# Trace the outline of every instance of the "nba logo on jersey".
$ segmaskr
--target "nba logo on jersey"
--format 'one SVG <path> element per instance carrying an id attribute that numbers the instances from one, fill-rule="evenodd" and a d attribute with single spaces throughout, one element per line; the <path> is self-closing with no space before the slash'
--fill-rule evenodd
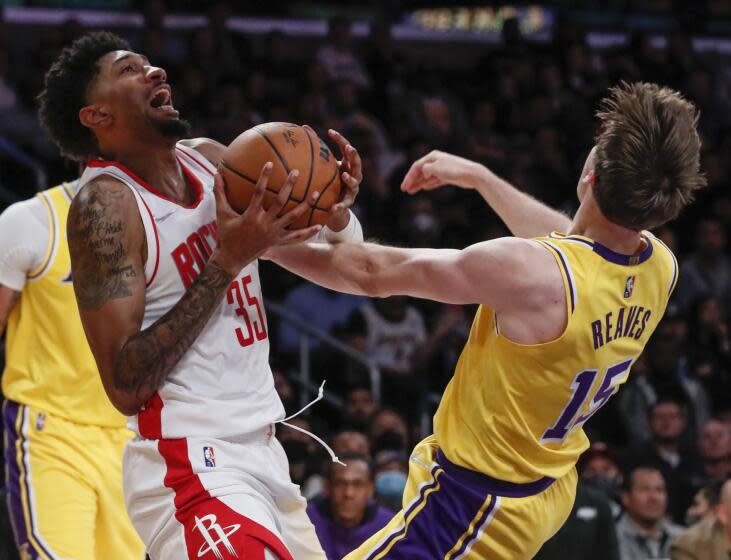
<path id="1" fill-rule="evenodd" d="M 636 276 L 629 276 L 626 281 L 624 293 L 624 297 L 625 299 L 631 297 L 634 287 Z"/>
<path id="2" fill-rule="evenodd" d="M 45 422 L 46 416 L 44 413 L 39 413 L 36 419 L 36 431 L 39 432 L 43 430 L 45 426 Z"/>
<path id="3" fill-rule="evenodd" d="M 214 451 L 213 447 L 205 446 L 203 448 L 204 462 L 206 467 L 213 468 L 216 466 L 215 462 L 215 458 Z"/>

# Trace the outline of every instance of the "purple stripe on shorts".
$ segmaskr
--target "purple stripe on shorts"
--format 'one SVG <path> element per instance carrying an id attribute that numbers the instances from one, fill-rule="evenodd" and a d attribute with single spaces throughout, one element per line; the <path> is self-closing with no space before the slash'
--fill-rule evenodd
<path id="1" fill-rule="evenodd" d="M 3 408 L 3 419 L 6 438 L 5 455 L 6 485 L 8 508 L 15 539 L 16 546 L 28 542 L 27 530 L 21 502 L 21 486 L 20 472 L 17 460 L 17 442 L 19 438 L 16 428 L 17 417 L 23 412 L 19 404 L 11 401 L 5 401 Z"/>
<path id="2" fill-rule="evenodd" d="M 419 495 L 419 499 L 413 502 L 409 509 L 403 512 L 404 519 L 406 520 L 417 507 L 424 501 L 424 497 L 426 493 L 430 488 L 434 488 L 438 483 L 437 477 L 438 465 L 432 468 L 431 473 L 434 480 L 428 484 L 422 487 Z M 364 560 L 370 560 L 389 546 L 393 540 L 401 535 L 405 532 L 405 528 L 402 528 L 391 535 L 377 548 L 370 553 Z M 417 515 L 421 515 L 422 511 Z"/>
<path id="3" fill-rule="evenodd" d="M 493 494 L 494 495 L 490 495 L 490 501 L 488 506 L 473 526 L 472 533 L 462 544 L 460 547 L 450 558 L 457 559 L 465 552 L 470 544 L 477 539 L 482 529 L 483 525 L 492 513 L 495 508 L 497 501 L 497 496 Z"/>
<path id="4" fill-rule="evenodd" d="M 467 487 L 484 496 L 491 494 L 513 498 L 522 498 L 532 496 L 540 493 L 547 489 L 556 479 L 549 477 L 545 477 L 529 483 L 515 483 L 499 480 L 479 472 L 456 465 L 448 460 L 440 448 L 436 456 L 437 461 L 444 469 L 446 473 L 458 479 Z"/>
<path id="5" fill-rule="evenodd" d="M 30 491 L 27 471 L 22 477 L 17 458 L 17 446 L 19 441 L 21 452 L 20 460 L 25 461 L 24 439 L 22 429 L 27 411 L 26 407 L 12 401 L 6 401 L 4 405 L 3 416 L 4 425 L 8 443 L 5 450 L 6 476 L 8 499 L 8 507 L 16 543 L 18 547 L 25 545 L 25 549 L 31 560 L 36 560 L 40 557 L 36 548 L 29 538 L 28 531 L 33 535 L 35 541 L 46 556 L 52 559 L 56 558 L 42 543 L 32 524 L 32 510 L 30 513 L 30 528 L 26 524 L 26 520 L 23 510 L 21 498 L 21 484 L 24 487 L 29 504 L 32 508 Z M 19 415 L 21 432 L 17 430 L 16 425 Z"/>

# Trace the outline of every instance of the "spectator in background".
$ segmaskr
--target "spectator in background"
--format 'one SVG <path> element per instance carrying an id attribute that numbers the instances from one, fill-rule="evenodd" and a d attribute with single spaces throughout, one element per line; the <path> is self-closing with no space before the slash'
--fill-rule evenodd
<path id="1" fill-rule="evenodd" d="M 370 428 L 369 432 L 372 452 L 375 455 L 384 450 L 395 451 L 406 453 L 409 448 L 409 440 L 407 424 L 403 416 L 394 410 L 387 408 L 382 408 L 375 412 L 371 420 Z"/>
<path id="2" fill-rule="evenodd" d="M 408 457 L 406 453 L 399 451 L 384 450 L 378 453 L 375 459 L 375 487 L 376 497 L 379 503 L 384 507 L 394 512 L 398 511 L 402 506 L 403 493 L 406 485 L 408 472 Z"/>
<path id="3" fill-rule="evenodd" d="M 350 389 L 347 393 L 344 411 L 345 415 L 345 424 L 360 429 L 366 429 L 371 418 L 375 410 L 375 404 L 370 386 L 357 386 Z"/>
<path id="4" fill-rule="evenodd" d="M 695 245 L 695 252 L 683 260 L 675 299 L 684 310 L 689 309 L 693 301 L 702 296 L 715 296 L 727 302 L 731 286 L 731 262 L 725 253 L 727 241 L 726 232 L 722 223 L 717 218 L 705 217 L 697 225 Z"/>
<path id="5" fill-rule="evenodd" d="M 551 539 L 547 541 L 539 551 L 533 560 L 620 560 L 618 544 L 612 512 L 609 502 L 603 494 L 588 485 L 580 478 L 577 488 L 576 497 L 573 508 L 566 522 L 562 527 Z"/>
<path id="6" fill-rule="evenodd" d="M 371 457 L 371 449 L 369 440 L 365 433 L 359 431 L 347 429 L 336 433 L 332 440 L 331 446 L 335 454 L 339 457 L 342 455 L 353 454 L 364 455 L 362 456 Z"/>
<path id="7" fill-rule="evenodd" d="M 693 375 L 705 389 L 711 403 L 711 413 L 718 414 L 729 406 L 729 395 L 731 395 L 731 340 L 720 300 L 714 296 L 702 296 L 692 304 L 690 311 L 690 320 L 688 352 L 689 367 Z"/>
<path id="8" fill-rule="evenodd" d="M 617 523 L 617 533 L 621 560 L 646 560 L 650 558 L 667 558 L 673 541 L 682 533 L 683 529 L 665 519 L 667 512 L 667 494 L 665 481 L 661 472 L 652 466 L 637 466 L 630 471 L 626 478 L 625 489 L 622 494 L 622 500 L 625 510 L 624 514 Z"/>
<path id="9" fill-rule="evenodd" d="M 348 321 L 355 328 L 359 329 L 366 338 L 365 353 L 381 368 L 382 378 L 382 398 L 388 404 L 408 408 L 412 414 L 416 412 L 423 389 L 423 380 L 413 374 L 413 357 L 428 338 L 423 317 L 419 310 L 409 304 L 407 298 L 400 296 L 369 301 L 356 310 Z M 409 395 L 409 399 L 404 399 L 405 394 Z"/>
<path id="10" fill-rule="evenodd" d="M 370 459 L 371 455 L 370 450 L 370 443 L 367 437 L 364 433 L 354 430 L 347 429 L 336 433 L 333 437 L 330 444 L 333 452 L 339 458 L 353 454 L 366 457 Z M 330 457 L 323 456 L 319 464 L 319 468 L 311 468 L 310 473 L 302 487 L 302 493 L 308 500 L 322 493 L 325 485 L 326 480 L 324 476 L 328 471 L 331 462 Z"/>
<path id="11" fill-rule="evenodd" d="M 374 486 L 373 471 L 368 458 L 364 455 L 346 454 L 341 457 L 348 467 L 334 463 L 330 464 L 323 494 L 311 500 L 307 508 L 307 512 L 314 526 L 319 540 L 326 554 L 327 560 L 338 560 L 356 548 L 374 533 L 384 527 L 394 514 L 378 505 L 374 500 Z"/>
<path id="12" fill-rule="evenodd" d="M 711 419 L 702 428 L 698 442 L 701 464 L 699 473 L 702 479 L 719 481 L 731 477 L 731 425 L 717 419 Z"/>
<path id="13" fill-rule="evenodd" d="M 652 465 L 662 472 L 667 486 L 668 502 L 668 511 L 675 523 L 683 523 L 687 506 L 692 496 L 692 476 L 697 467 L 697 458 L 693 448 L 684 445 L 684 438 L 687 426 L 686 410 L 682 403 L 670 398 L 660 398 L 651 407 L 649 413 L 649 424 L 652 437 L 640 445 L 631 449 L 629 453 L 630 461 L 635 464 Z"/>
<path id="14" fill-rule="evenodd" d="M 282 369 L 272 364 L 272 371 L 275 389 L 281 400 L 287 415 L 296 412 L 297 408 L 297 398 L 298 396 L 292 384 L 288 378 L 283 372 Z"/>
<path id="15" fill-rule="evenodd" d="M 719 503 L 721 490 L 724 483 L 718 481 L 714 481 L 704 486 L 697 491 L 693 499 L 693 502 L 687 510 L 685 520 L 685 525 L 690 526 L 694 525 L 710 517 L 714 517 L 716 507 Z"/>
<path id="16" fill-rule="evenodd" d="M 652 437 L 648 423 L 650 406 L 657 400 L 657 395 L 650 381 L 650 371 L 646 351 L 636 359 L 633 365 L 631 375 L 617 397 L 621 420 L 624 425 L 624 430 L 628 437 L 628 447 L 634 447 L 640 445 Z M 667 308 L 666 315 L 673 312 L 672 302 Z"/>
<path id="17" fill-rule="evenodd" d="M 356 84 L 359 88 L 366 89 L 370 88 L 370 79 L 364 66 L 352 47 L 351 22 L 344 18 L 336 17 L 330 20 L 328 26 L 328 42 L 317 50 L 315 59 L 324 69 L 329 79 L 334 81 L 339 80 L 347 80 Z"/>
<path id="18" fill-rule="evenodd" d="M 673 543 L 670 556 L 672 560 L 728 560 L 731 556 L 731 478 L 721 487 L 719 502 L 712 513 L 686 531 Z"/>
<path id="19" fill-rule="evenodd" d="M 618 519 L 621 513 L 620 501 L 623 478 L 616 455 L 602 442 L 595 442 L 590 447 L 581 457 L 577 465 L 577 469 L 583 484 L 600 492 L 607 500 L 611 510 L 613 519 Z"/>
<path id="20" fill-rule="evenodd" d="M 303 281 L 298 284 L 288 293 L 283 302 L 284 309 L 305 321 L 311 326 L 327 333 L 336 325 L 346 320 L 352 312 L 364 303 L 365 298 L 332 291 L 309 282 Z M 297 327 L 285 321 L 280 325 L 278 340 L 280 351 L 289 352 L 296 352 L 299 348 L 299 340 L 300 332 Z M 319 347 L 319 341 L 313 337 L 309 337 L 308 345 L 312 349 Z"/>
<path id="21" fill-rule="evenodd" d="M 659 395 L 671 397 L 679 401 L 688 403 L 688 424 L 690 433 L 696 433 L 699 429 L 711 416 L 710 400 L 704 386 L 691 373 L 687 357 L 687 323 L 678 310 L 669 308 L 670 314 L 661 321 L 647 346 L 647 356 L 649 368 L 648 380 L 654 392 L 655 398 Z"/>

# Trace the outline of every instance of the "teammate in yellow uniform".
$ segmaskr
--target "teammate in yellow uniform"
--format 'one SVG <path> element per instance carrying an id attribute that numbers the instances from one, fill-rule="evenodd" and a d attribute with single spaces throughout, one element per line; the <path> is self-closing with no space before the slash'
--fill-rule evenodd
<path id="1" fill-rule="evenodd" d="M 434 420 L 434 434 L 419 444 L 412 455 L 402 511 L 347 559 L 529 559 L 563 524 L 575 500 L 576 460 L 589 444 L 581 426 L 619 389 L 662 316 L 679 274 L 674 256 L 648 230 L 676 217 L 705 181 L 699 171 L 699 141 L 694 107 L 673 91 L 650 84 L 632 84 L 613 89 L 599 115 L 603 126 L 578 182 L 579 209 L 572 221 L 520 192 L 477 163 L 436 151 L 413 164 L 401 187 L 409 193 L 450 184 L 478 190 L 517 236 L 479 243 L 463 250 L 405 249 L 372 245 L 278 247 L 267 256 L 285 267 L 333 289 L 374 296 L 407 295 L 456 304 L 481 303 L 454 376 L 446 390 Z"/>
<path id="2" fill-rule="evenodd" d="M 125 428 L 125 419 L 108 401 L 82 328 L 73 292 L 69 251 L 66 239 L 66 218 L 77 184 L 72 181 L 39 193 L 36 197 L 10 206 L 0 217 L 0 335 L 7 324 L 6 363 L 2 378 L 6 481 L 10 513 L 17 546 L 22 560 L 69 558 L 76 560 L 112 559 L 131 560 L 144 558 L 144 549 L 128 518 L 123 502 L 121 468 L 122 450 L 132 433 Z"/>

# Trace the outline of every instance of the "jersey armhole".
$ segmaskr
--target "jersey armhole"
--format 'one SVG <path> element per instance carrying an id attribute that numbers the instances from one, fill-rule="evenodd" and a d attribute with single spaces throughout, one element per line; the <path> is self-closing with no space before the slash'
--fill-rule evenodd
<path id="1" fill-rule="evenodd" d="M 549 241 L 539 239 L 538 242 L 542 245 L 552 254 L 555 259 L 563 280 L 567 311 L 567 317 L 570 319 L 574 312 L 578 301 L 578 295 L 576 287 L 576 282 L 573 276 L 568 260 L 559 247 Z"/>
<path id="2" fill-rule="evenodd" d="M 650 232 L 643 232 L 651 243 L 657 243 L 667 254 L 670 259 L 671 270 L 672 269 L 668 292 L 668 299 L 672 295 L 677 285 L 679 274 L 679 266 L 676 257 L 667 245 Z"/>
<path id="3" fill-rule="evenodd" d="M 48 242 L 45 254 L 39 266 L 28 273 L 27 280 L 35 280 L 41 277 L 48 269 L 55 252 L 58 236 L 58 226 L 55 213 L 52 205 L 44 193 L 38 193 L 37 196 L 42 202 L 47 212 L 49 228 Z"/>

